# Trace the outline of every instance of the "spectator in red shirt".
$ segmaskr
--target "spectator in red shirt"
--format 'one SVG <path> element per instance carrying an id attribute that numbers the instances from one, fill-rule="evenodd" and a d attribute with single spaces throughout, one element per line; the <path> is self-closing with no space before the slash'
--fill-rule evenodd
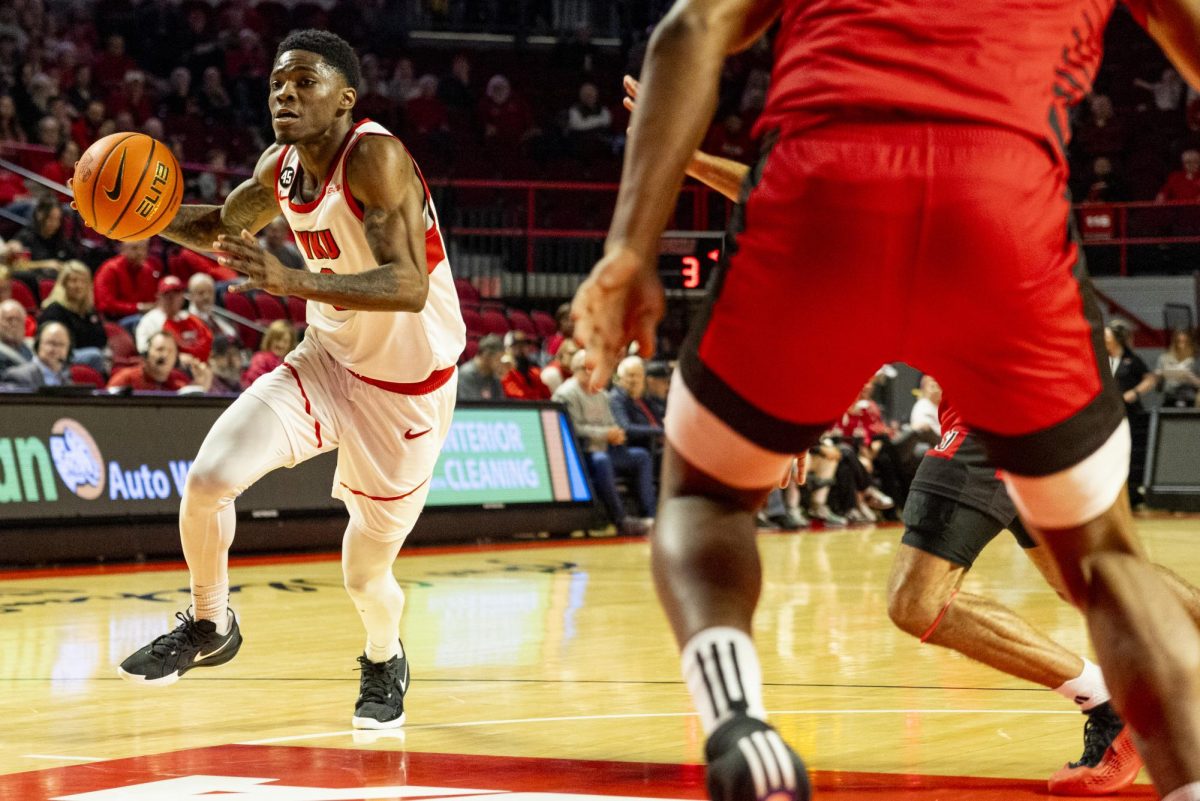
<path id="1" fill-rule="evenodd" d="M 573 323 L 570 312 L 570 303 L 562 303 L 555 312 L 555 318 L 557 325 L 557 330 L 547 340 L 545 346 L 546 353 L 552 356 L 556 355 L 564 340 L 573 336 Z M 569 369 L 569 358 L 566 363 Z"/>
<path id="2" fill-rule="evenodd" d="M 227 281 L 237 278 L 238 274 L 229 268 L 223 267 L 213 259 L 209 257 L 186 248 L 179 248 L 175 253 L 168 257 L 167 271 L 186 283 L 196 274 L 205 274 L 212 278 L 214 282 Z"/>
<path id="3" fill-rule="evenodd" d="M 1080 152 L 1093 157 L 1102 155 L 1112 157 L 1119 156 L 1124 150 L 1128 140 L 1128 129 L 1115 114 L 1112 101 L 1106 95 L 1094 94 L 1089 101 L 1090 116 L 1078 128 L 1074 136 L 1073 146 L 1078 147 Z"/>
<path id="4" fill-rule="evenodd" d="M 166 275 L 159 282 L 156 306 L 144 314 L 137 326 L 135 339 L 139 351 L 143 352 L 148 349 L 151 336 L 160 331 L 165 331 L 173 335 L 177 342 L 181 353 L 189 355 L 200 361 L 208 361 L 214 335 L 203 322 L 192 316 L 184 308 L 185 298 L 183 282 L 173 275 Z"/>
<path id="5" fill-rule="evenodd" d="M 517 146 L 531 136 L 537 134 L 532 113 L 527 103 L 520 97 L 513 93 L 509 80 L 503 75 L 494 75 L 488 82 L 484 96 L 479 103 L 478 112 L 483 131 L 485 147 L 511 148 Z"/>
<path id="6" fill-rule="evenodd" d="M 114 373 L 107 384 L 108 388 L 130 387 L 135 391 L 156 391 L 177 392 L 193 385 L 205 392 L 211 384 L 212 375 L 206 364 L 198 363 L 194 366 L 195 378 L 191 382 L 185 373 L 175 368 L 179 357 L 177 342 L 169 333 L 160 332 L 152 336 L 147 354 L 141 365 L 123 368 Z"/>
<path id="7" fill-rule="evenodd" d="M 55 154 L 55 160 L 47 163 L 39 170 L 39 174 L 52 181 L 65 185 L 74 173 L 74 165 L 78 160 L 81 154 L 81 150 L 79 146 L 73 139 L 67 138 L 58 147 Z"/>
<path id="8" fill-rule="evenodd" d="M 284 357 L 296 347 L 297 342 L 296 331 L 290 322 L 283 320 L 276 320 L 269 325 L 261 341 L 259 351 L 253 355 L 249 366 L 242 376 L 241 382 L 243 389 L 247 388 L 262 376 L 274 370 L 284 362 Z"/>
<path id="9" fill-rule="evenodd" d="M 147 90 L 145 75 L 139 70 L 134 69 L 127 72 L 123 80 L 121 88 L 109 95 L 107 106 L 109 111 L 114 117 L 123 112 L 128 112 L 135 124 L 139 126 L 156 113 L 153 99 Z"/>
<path id="10" fill-rule="evenodd" d="M 1182 169 L 1171 173 L 1158 195 L 1158 201 L 1195 201 L 1200 199 L 1200 151 L 1190 149 L 1183 152 L 1181 156 Z"/>
<path id="11" fill-rule="evenodd" d="M 127 242 L 122 245 L 120 254 L 102 263 L 97 271 L 95 279 L 95 298 L 97 310 L 106 317 L 117 320 L 147 311 L 153 307 L 157 293 L 158 280 L 163 276 L 163 266 L 157 258 L 148 255 L 148 240 Z"/>
<path id="12" fill-rule="evenodd" d="M 417 95 L 407 102 L 405 113 L 408 125 L 409 135 L 418 140 L 423 140 L 448 132 L 449 128 L 448 113 L 445 105 L 438 96 L 438 82 L 435 76 L 427 74 L 417 80 Z"/>
<path id="13" fill-rule="evenodd" d="M 537 344 L 529 339 L 525 333 L 520 331 L 510 331 L 505 336 L 507 356 L 513 367 L 502 378 L 502 387 L 506 397 L 524 400 L 550 400 L 551 390 L 542 382 L 540 369 L 534 362 L 533 355 L 537 350 Z"/>
<path id="14" fill-rule="evenodd" d="M 100 130 L 107 117 L 107 109 L 103 101 L 98 99 L 93 99 L 87 105 L 83 114 L 78 117 L 72 126 L 71 135 L 75 142 L 82 148 L 86 148 L 101 137 Z"/>
<path id="15" fill-rule="evenodd" d="M 93 67 L 93 76 L 97 85 L 103 90 L 111 91 L 118 88 L 124 79 L 127 72 L 137 69 L 137 64 L 125 53 L 125 40 L 120 34 L 112 34 L 107 38 L 105 51 L 96 58 Z"/>
<path id="16" fill-rule="evenodd" d="M 21 159 L 23 166 L 32 171 L 40 173 L 41 169 L 55 160 L 54 154 L 66 134 L 62 129 L 62 125 L 58 118 L 48 115 L 40 118 L 36 125 L 36 144 L 49 148 L 49 152 L 41 150 L 29 150 L 24 152 Z"/>

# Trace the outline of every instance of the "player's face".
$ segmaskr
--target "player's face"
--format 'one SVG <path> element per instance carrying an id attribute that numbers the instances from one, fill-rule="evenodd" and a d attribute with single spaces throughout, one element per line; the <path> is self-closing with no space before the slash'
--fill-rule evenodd
<path id="1" fill-rule="evenodd" d="M 347 87 L 341 74 L 322 59 L 318 54 L 301 50 L 289 50 L 280 55 L 270 77 L 269 109 L 272 117 L 272 125 L 277 144 L 298 144 L 316 139 L 325 134 L 340 114 L 349 112 L 354 105 L 355 89 Z"/>

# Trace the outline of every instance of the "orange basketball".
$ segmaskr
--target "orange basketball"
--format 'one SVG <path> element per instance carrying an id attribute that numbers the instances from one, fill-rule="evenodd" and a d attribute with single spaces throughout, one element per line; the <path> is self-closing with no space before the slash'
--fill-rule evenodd
<path id="1" fill-rule="evenodd" d="M 183 193 L 183 180 L 177 160 L 164 144 L 144 134 L 132 132 L 110 134 L 92 144 L 77 162 L 71 184 L 74 194 L 76 209 L 87 225 L 108 238 L 129 241 L 143 240 L 157 234 L 173 220 L 180 206 Z"/>

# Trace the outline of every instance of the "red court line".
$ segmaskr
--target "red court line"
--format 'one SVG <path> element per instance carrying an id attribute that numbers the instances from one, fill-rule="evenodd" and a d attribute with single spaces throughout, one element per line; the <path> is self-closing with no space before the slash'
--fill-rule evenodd
<path id="1" fill-rule="evenodd" d="M 632 535 L 590 539 L 540 540 L 510 542 L 429 546 L 415 545 L 401 550 L 399 558 L 449 554 L 481 553 L 548 548 L 612 545 L 645 542 L 645 538 Z M 187 564 L 182 561 L 163 561 L 165 562 L 88 565 L 71 565 L 57 568 L 13 569 L 0 571 L 0 581 L 69 576 L 164 572 L 187 570 Z M 230 556 L 230 567 L 336 561 L 342 557 L 339 551 L 324 551 L 293 554 L 274 554 Z"/>
<path id="2" fill-rule="evenodd" d="M 515 792 L 582 793 L 672 799 L 706 799 L 704 768 L 700 765 L 558 759 L 308 747 L 227 745 L 0 776 L 0 796 L 25 801 L 48 801 L 52 798 L 161 781 L 188 782 L 190 777 L 255 777 L 269 780 L 266 786 L 318 789 L 354 789 L 408 785 Z M 964 798 L 973 801 L 1043 801 L 1048 796 L 1044 780 L 829 771 L 813 771 L 810 777 L 817 797 L 849 801 L 939 801 Z M 1136 785 L 1117 795 L 1121 798 L 1153 799 L 1157 796 L 1149 785 Z M 187 797 L 213 792 L 217 787 L 189 787 Z"/>

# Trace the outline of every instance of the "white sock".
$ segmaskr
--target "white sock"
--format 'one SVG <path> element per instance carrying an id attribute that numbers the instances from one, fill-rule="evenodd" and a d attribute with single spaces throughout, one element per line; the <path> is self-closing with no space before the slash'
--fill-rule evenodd
<path id="1" fill-rule="evenodd" d="M 217 627 L 217 632 L 222 635 L 227 634 L 231 627 L 231 620 L 228 611 L 228 581 L 206 586 L 192 585 L 192 603 L 193 615 L 195 619 L 212 621 Z"/>
<path id="2" fill-rule="evenodd" d="M 396 639 L 385 645 L 376 645 L 368 639 L 365 648 L 365 654 L 370 661 L 377 663 L 385 663 L 394 657 L 403 655 L 403 650 L 400 641 Z"/>
<path id="3" fill-rule="evenodd" d="M 1083 657 L 1084 668 L 1079 676 L 1066 682 L 1054 691 L 1078 705 L 1082 711 L 1088 711 L 1110 700 L 1110 694 L 1107 687 L 1100 666 Z"/>
<path id="4" fill-rule="evenodd" d="M 1192 782 L 1177 789 L 1163 797 L 1162 801 L 1200 801 L 1200 782 Z"/>
<path id="5" fill-rule="evenodd" d="M 702 631 L 693 636 L 682 649 L 682 670 L 684 678 L 707 735 L 736 712 L 741 712 L 755 718 L 765 719 L 765 710 L 762 698 L 762 684 L 761 667 L 753 641 L 746 633 L 731 627 L 714 627 Z"/>

